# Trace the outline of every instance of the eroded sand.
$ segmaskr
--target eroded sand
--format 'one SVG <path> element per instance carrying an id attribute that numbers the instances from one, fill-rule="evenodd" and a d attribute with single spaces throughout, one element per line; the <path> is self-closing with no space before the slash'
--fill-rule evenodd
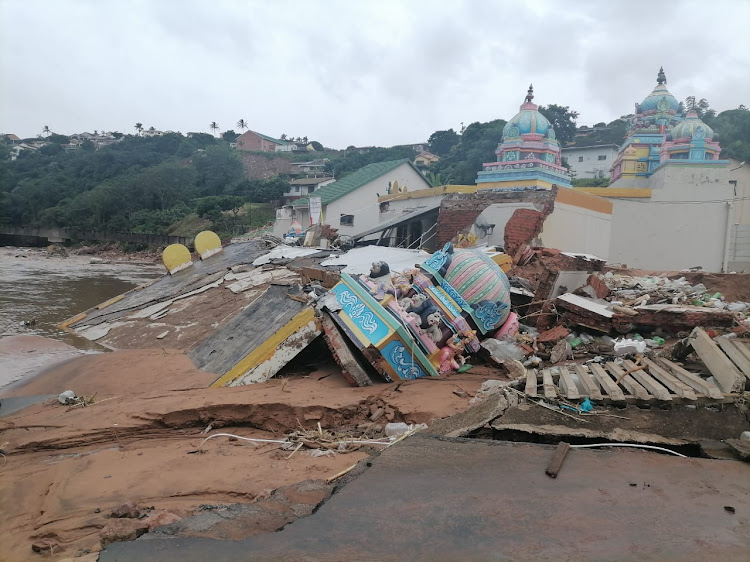
<path id="1" fill-rule="evenodd" d="M 352 428 L 367 421 L 372 404 L 381 401 L 396 410 L 395 422 L 420 423 L 455 413 L 467 407 L 469 399 L 452 393 L 460 389 L 473 394 L 486 377 L 469 374 L 352 389 L 333 365 L 328 364 L 306 376 L 300 375 L 253 386 L 212 389 L 206 387 L 216 378 L 195 368 L 189 359 L 176 350 L 147 349 L 116 352 L 77 358 L 4 392 L 1 396 L 57 393 L 70 387 L 79 395 L 96 395 L 96 404 L 86 407 L 64 407 L 55 401 L 34 405 L 0 420 L 0 441 L 7 456 L 0 469 L 0 543 L 6 560 L 26 560 L 35 556 L 29 547 L 36 539 L 52 539 L 66 548 L 53 558 L 73 557 L 81 549 L 98 550 L 100 529 L 107 523 L 107 514 L 128 500 L 186 516 L 202 504 L 247 502 L 269 490 L 304 480 L 328 478 L 367 456 L 365 451 L 315 458 L 301 451 L 292 457 L 272 444 L 259 446 L 218 437 L 206 443 L 202 454 L 196 453 L 207 427 L 244 436 L 278 439 L 297 427 Z"/>

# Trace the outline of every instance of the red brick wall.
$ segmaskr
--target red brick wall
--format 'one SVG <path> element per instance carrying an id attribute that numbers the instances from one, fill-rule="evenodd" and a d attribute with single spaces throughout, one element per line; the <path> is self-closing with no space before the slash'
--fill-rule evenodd
<path id="1" fill-rule="evenodd" d="M 237 138 L 236 142 L 238 150 L 251 151 L 264 151 L 271 152 L 275 151 L 275 144 L 268 141 L 259 136 L 255 133 L 251 131 L 247 131 Z"/>
<path id="2" fill-rule="evenodd" d="M 456 238 L 457 234 L 467 231 L 484 209 L 493 204 L 525 202 L 535 203 L 543 211 L 530 211 L 538 214 L 542 217 L 538 225 L 540 230 L 544 219 L 552 212 L 556 193 L 556 187 L 552 190 L 504 192 L 481 191 L 471 194 L 455 194 L 445 197 L 441 203 L 438 219 L 437 234 L 437 246 L 441 247 L 446 243 Z M 527 231 L 527 227 L 532 226 L 527 217 L 520 223 L 516 234 L 519 236 Z M 506 245 L 508 239 L 506 233 Z M 536 236 L 537 232 L 530 239 Z"/>
<path id="3" fill-rule="evenodd" d="M 525 244 L 529 244 L 541 232 L 546 215 L 539 211 L 531 209 L 516 209 L 511 217 L 506 224 L 504 232 L 505 252 L 513 256 L 520 247 Z"/>

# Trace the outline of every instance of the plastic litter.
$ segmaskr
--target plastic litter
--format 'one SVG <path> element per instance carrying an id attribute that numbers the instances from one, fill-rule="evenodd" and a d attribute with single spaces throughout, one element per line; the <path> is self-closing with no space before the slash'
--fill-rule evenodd
<path id="1" fill-rule="evenodd" d="M 647 345 L 645 341 L 641 340 L 629 339 L 625 338 L 614 342 L 614 353 L 617 355 L 644 354 L 647 348 Z"/>
<path id="2" fill-rule="evenodd" d="M 502 362 L 506 360 L 523 360 L 527 354 L 517 345 L 510 341 L 502 340 L 498 340 L 490 338 L 481 342 L 481 346 L 491 354 L 492 358 L 499 362 Z"/>
<path id="3" fill-rule="evenodd" d="M 59 403 L 65 405 L 74 404 L 76 399 L 76 395 L 74 391 L 70 390 L 66 390 L 58 395 L 58 399 Z"/>
<path id="4" fill-rule="evenodd" d="M 594 408 L 593 404 L 587 396 L 579 406 L 580 411 L 585 412 L 590 412 L 594 410 Z"/>

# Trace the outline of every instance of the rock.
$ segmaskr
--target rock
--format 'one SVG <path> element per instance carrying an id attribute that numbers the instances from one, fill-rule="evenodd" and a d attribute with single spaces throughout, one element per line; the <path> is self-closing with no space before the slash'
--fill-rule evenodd
<path id="1" fill-rule="evenodd" d="M 141 509 L 133 502 L 127 502 L 111 512 L 111 518 L 127 518 L 136 519 L 140 517 L 141 513 Z"/>
<path id="2" fill-rule="evenodd" d="M 61 547 L 57 541 L 49 539 L 42 539 L 34 542 L 31 546 L 32 551 L 38 554 L 56 554 L 64 550 L 64 547 Z"/>
<path id="3" fill-rule="evenodd" d="M 385 411 L 383 408 L 379 408 L 370 416 L 370 420 L 374 422 L 381 418 L 385 413 Z"/>
<path id="4" fill-rule="evenodd" d="M 392 422 L 394 420 L 395 416 L 395 412 L 391 411 L 386 411 L 385 417 L 388 422 Z"/>
<path id="5" fill-rule="evenodd" d="M 134 540 L 149 531 L 149 526 L 142 520 L 124 518 L 122 519 L 113 519 L 108 522 L 99 534 L 102 547 L 115 542 L 127 541 Z"/>
<path id="6" fill-rule="evenodd" d="M 750 441 L 750 431 L 743 431 L 740 436 L 740 440 L 746 441 Z"/>
<path id="7" fill-rule="evenodd" d="M 154 529 L 154 528 L 175 523 L 181 520 L 181 517 L 171 512 L 164 510 L 158 510 L 142 520 L 143 523 L 148 525 L 150 531 Z"/>

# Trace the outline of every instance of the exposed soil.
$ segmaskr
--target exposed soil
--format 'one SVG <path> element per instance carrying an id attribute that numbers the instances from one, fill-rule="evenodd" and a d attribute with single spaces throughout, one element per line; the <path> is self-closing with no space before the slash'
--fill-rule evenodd
<path id="1" fill-rule="evenodd" d="M 55 399 L 23 409 L 0 420 L 0 438 L 6 458 L 0 465 L 0 496 L 4 505 L 0 517 L 0 540 L 6 560 L 29 560 L 33 542 L 48 541 L 57 544 L 54 558 L 71 557 L 83 549 L 98 550 L 110 512 L 128 500 L 182 517 L 193 515 L 200 505 L 247 503 L 270 496 L 268 491 L 309 479 L 324 480 L 368 456 L 375 448 L 317 458 L 302 450 L 292 456 L 275 444 L 255 444 L 218 437 L 199 447 L 206 436 L 219 430 L 252 438 L 281 439 L 295 428 L 321 428 L 376 433 L 386 421 L 368 422 L 374 408 L 387 408 L 396 422 L 423 423 L 462 411 L 486 377 L 470 374 L 353 389 L 332 363 L 319 365 L 316 371 L 244 387 L 207 389 L 216 376 L 198 370 L 177 350 L 148 349 L 120 351 L 75 359 L 3 392 L 2 396 L 58 393 L 71 388 L 79 396 L 96 394 L 95 404 L 85 407 L 61 406 Z M 271 527 L 289 514 L 267 520 Z"/>

